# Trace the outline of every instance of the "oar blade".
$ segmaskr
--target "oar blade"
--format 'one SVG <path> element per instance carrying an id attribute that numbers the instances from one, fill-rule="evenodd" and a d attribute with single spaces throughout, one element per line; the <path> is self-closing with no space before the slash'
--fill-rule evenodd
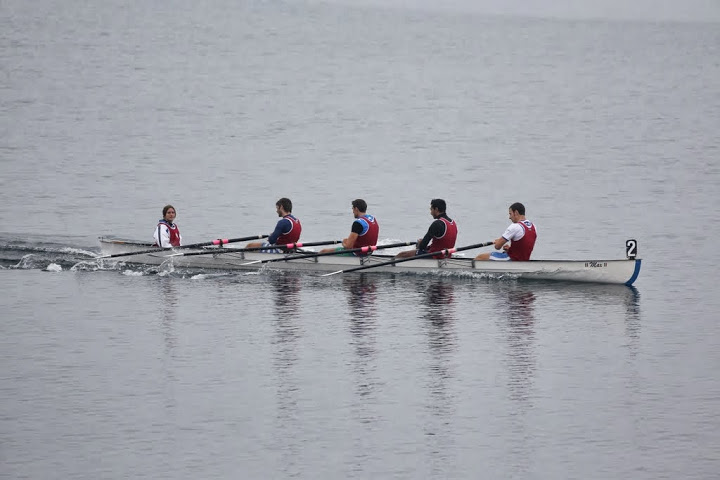
<path id="1" fill-rule="evenodd" d="M 325 277 L 334 275 L 339 274 L 344 272 L 344 270 L 340 270 L 338 271 L 337 271 L 320 275 L 321 277 Z"/>
<path id="2" fill-rule="evenodd" d="M 95 257 L 96 260 L 103 259 L 122 257 L 129 256 L 139 255 L 151 253 L 156 253 L 164 251 L 165 249 L 156 248 L 158 249 L 137 251 L 135 252 L 128 252 L 116 254 L 112 254 L 99 256 Z"/>

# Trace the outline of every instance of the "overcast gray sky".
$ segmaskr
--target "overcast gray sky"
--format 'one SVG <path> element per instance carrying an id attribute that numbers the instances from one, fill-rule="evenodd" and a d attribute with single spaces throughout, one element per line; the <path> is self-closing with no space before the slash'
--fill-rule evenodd
<path id="1" fill-rule="evenodd" d="M 492 14 L 513 14 L 535 16 L 567 18 L 597 18 L 639 20 L 720 21 L 720 0 L 512 0 L 317 0 L 321 3 L 336 3 L 352 5 L 366 5 L 407 6 L 441 10 L 468 11 Z"/>

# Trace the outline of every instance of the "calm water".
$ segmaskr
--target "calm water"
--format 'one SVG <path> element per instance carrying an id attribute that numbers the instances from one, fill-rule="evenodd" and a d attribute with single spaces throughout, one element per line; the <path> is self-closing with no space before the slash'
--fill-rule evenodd
<path id="1" fill-rule="evenodd" d="M 720 234 L 715 206 L 720 178 L 720 23 L 543 19 L 452 11 L 366 8 L 303 2 L 175 2 L 172 7 L 139 2 L 90 5 L 10 0 L 0 8 L 0 360 L 0 478 L 672 478 L 714 478 L 720 469 L 720 334 L 717 321 L 720 302 L 712 286 L 719 281 L 714 243 Z M 345 237 L 351 222 L 350 200 L 362 196 L 380 221 L 382 239 L 405 241 L 421 237 L 429 223 L 428 200 L 442 196 L 460 227 L 459 246 L 493 239 L 505 230 L 508 204 L 522 200 L 540 232 L 535 258 L 622 258 L 626 238 L 637 238 L 644 263 L 636 288 L 532 282 L 453 276 L 354 275 L 322 277 L 265 271 L 253 274 L 120 267 L 101 269 L 81 261 L 97 250 L 95 236 L 109 234 L 148 240 L 163 204 L 174 203 L 186 242 L 267 233 L 275 221 L 274 201 L 282 195 L 292 198 L 307 242 Z"/>

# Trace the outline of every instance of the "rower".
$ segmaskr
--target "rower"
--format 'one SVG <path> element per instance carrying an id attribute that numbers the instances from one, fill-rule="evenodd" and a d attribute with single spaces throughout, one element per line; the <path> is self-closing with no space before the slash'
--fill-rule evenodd
<path id="1" fill-rule="evenodd" d="M 400 252 L 395 258 L 407 258 L 432 252 L 439 252 L 443 250 L 452 249 L 455 245 L 458 231 L 457 225 L 446 213 L 446 202 L 442 199 L 432 199 L 430 203 L 430 214 L 434 219 L 424 237 L 418 240 L 417 249 Z M 444 258 L 444 254 L 438 254 L 435 258 Z"/>
<path id="2" fill-rule="evenodd" d="M 290 199 L 283 197 L 276 202 L 276 211 L 278 216 L 281 217 L 276 224 L 274 231 L 271 233 L 266 242 L 256 242 L 247 244 L 244 248 L 250 248 L 267 247 L 273 245 L 279 244 L 283 245 L 296 243 L 299 241 L 302 228 L 300 221 L 296 217 L 291 214 L 293 206 Z M 263 253 L 282 253 L 286 249 L 274 248 L 259 250 Z"/>
<path id="3" fill-rule="evenodd" d="M 509 208 L 509 218 L 512 223 L 501 236 L 494 241 L 496 251 L 488 253 L 483 253 L 476 256 L 474 260 L 519 261 L 525 261 L 529 260 L 537 238 L 537 233 L 535 225 L 525 218 L 525 207 L 521 202 L 515 202 Z"/>
<path id="4" fill-rule="evenodd" d="M 367 203 L 362 199 L 356 199 L 351 202 L 353 215 L 355 219 L 351 226 L 351 231 L 347 238 L 342 240 L 342 247 L 323 249 L 319 253 L 327 253 L 364 247 L 376 246 L 379 234 L 379 226 L 375 217 L 366 213 L 367 209 Z M 363 253 L 357 251 L 342 255 L 352 255 L 364 257 L 370 255 L 372 251 Z"/>
<path id="5" fill-rule="evenodd" d="M 171 205 L 167 205 L 162 209 L 163 218 L 158 223 L 154 233 L 154 245 L 166 248 L 177 247 L 182 245 L 182 238 L 178 227 L 174 222 L 176 215 L 176 209 Z"/>

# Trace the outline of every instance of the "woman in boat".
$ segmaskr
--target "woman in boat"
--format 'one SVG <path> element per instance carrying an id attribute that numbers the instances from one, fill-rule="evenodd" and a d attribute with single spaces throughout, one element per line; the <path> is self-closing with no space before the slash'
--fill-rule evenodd
<path id="1" fill-rule="evenodd" d="M 499 238 L 494 241 L 494 246 L 496 251 L 477 255 L 474 260 L 519 261 L 529 261 L 537 236 L 536 226 L 525 217 L 525 208 L 522 203 L 516 202 L 509 207 L 509 218 L 512 223 Z"/>
<path id="2" fill-rule="evenodd" d="M 282 197 L 276 203 L 276 212 L 280 219 L 277 223 L 273 232 L 271 233 L 266 242 L 256 242 L 247 244 L 244 248 L 251 248 L 266 247 L 272 245 L 283 245 L 295 243 L 299 241 L 302 228 L 300 221 L 291 214 L 292 210 L 292 203 L 290 199 Z M 261 252 L 270 253 L 279 253 L 285 249 L 263 249 Z"/>
<path id="3" fill-rule="evenodd" d="M 174 222 L 176 215 L 176 209 L 171 205 L 167 205 L 162 209 L 163 218 L 159 221 L 154 233 L 155 246 L 160 246 L 164 248 L 168 248 L 181 246 L 182 242 L 182 238 L 178 227 Z"/>

